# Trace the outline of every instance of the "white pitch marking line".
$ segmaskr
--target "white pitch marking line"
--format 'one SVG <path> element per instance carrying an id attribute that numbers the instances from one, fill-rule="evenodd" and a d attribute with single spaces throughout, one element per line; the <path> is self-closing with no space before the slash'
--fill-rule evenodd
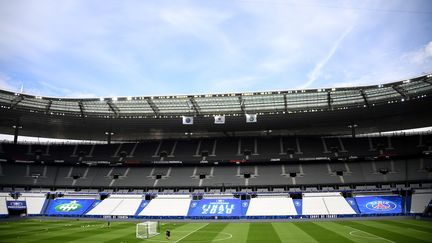
<path id="1" fill-rule="evenodd" d="M 353 236 L 359 237 L 361 236 L 350 234 L 353 232 L 357 231 L 358 232 L 362 232 L 376 237 L 376 239 L 380 239 L 393 243 L 397 243 L 395 242 L 382 237 L 376 235 L 371 233 L 360 230 L 349 226 L 344 226 L 350 228 L 356 231 L 352 231 L 349 234 Z M 366 238 L 372 239 L 373 238 L 367 237 L 363 237 Z"/>
<path id="2" fill-rule="evenodd" d="M 220 233 L 213 231 L 202 231 L 200 232 L 215 233 L 228 236 L 228 237 L 217 239 L 212 240 L 212 242 L 220 241 L 224 241 L 232 238 L 233 236 L 233 235 L 229 233 L 219 232 Z M 166 240 L 162 240 L 146 239 L 146 241 L 159 242 L 167 242 Z M 208 241 L 193 241 L 196 243 L 208 243 Z M 181 232 L 190 232 L 188 231 L 175 231 L 176 233 Z M 372 238 L 375 239 L 377 238 Z"/>
<path id="3" fill-rule="evenodd" d="M 208 223 L 198 228 L 193 231 L 192 231 L 179 239 L 173 243 L 176 243 L 182 240 L 188 236 L 203 228 L 208 225 L 210 224 Z"/>

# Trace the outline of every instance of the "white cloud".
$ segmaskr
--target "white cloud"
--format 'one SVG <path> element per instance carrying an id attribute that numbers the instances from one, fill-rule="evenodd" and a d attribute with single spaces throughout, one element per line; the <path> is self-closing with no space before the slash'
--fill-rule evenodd
<path id="1" fill-rule="evenodd" d="M 336 1 L 335 8 L 322 7 L 322 1 L 306 0 L 300 4 L 290 1 L 131 1 L 121 2 L 108 0 L 98 4 L 83 0 L 64 1 L 32 0 L 23 1 L 0 2 L 0 68 L 3 72 L 23 80 L 26 90 L 46 95 L 65 96 L 105 96 L 113 93 L 117 96 L 183 93 L 194 93 L 205 89 L 209 92 L 280 89 L 325 85 L 331 82 L 367 82 L 392 69 L 399 69 L 402 62 L 385 65 L 376 65 L 400 58 L 401 47 L 390 41 L 408 35 L 398 27 L 396 36 L 390 28 L 372 29 L 383 23 L 372 14 L 368 16 L 367 11 L 356 11 L 356 7 L 379 5 L 376 1 Z M 424 69 L 430 66 L 432 43 L 414 52 L 407 58 Z M 346 79 L 342 79 L 338 65 L 343 67 L 353 74 Z M 19 81 L 0 81 L 1 86 L 20 86 Z M 392 48 L 396 51 L 395 55 L 383 58 L 382 53 L 388 52 Z M 417 72 L 418 68 L 412 65 L 404 71 L 411 73 Z M 370 47 L 361 46 L 361 42 L 371 38 Z M 336 55 L 342 53 L 344 58 L 336 59 Z M 347 26 L 355 26 L 355 30 L 347 30 Z M 364 74 L 375 73 L 372 77 Z M 374 40 L 376 33 L 381 35 Z M 387 37 L 382 33 L 390 33 Z"/>
<path id="2" fill-rule="evenodd" d="M 259 64 L 259 67 L 268 72 L 273 73 L 281 72 L 281 71 L 285 70 L 288 65 L 293 63 L 295 60 L 288 58 L 281 58 L 275 57 L 277 58 L 269 58 L 268 60 L 264 60 L 263 62 Z"/>
<path id="3" fill-rule="evenodd" d="M 258 91 L 256 90 L 250 90 L 250 87 L 252 87 L 256 84 L 265 80 L 265 77 L 261 76 L 243 76 L 245 77 L 240 77 L 228 78 L 220 80 L 215 81 L 211 86 L 206 88 L 209 91 L 206 93 L 225 92 L 238 92 L 239 90 L 243 90 L 243 92 L 250 91 Z"/>
<path id="4" fill-rule="evenodd" d="M 21 82 L 14 80 L 10 77 L 7 75 L 3 73 L 0 73 L 0 89 L 9 91 L 14 92 L 20 91 L 20 88 L 22 84 Z"/>
<path id="5" fill-rule="evenodd" d="M 92 98 L 99 97 L 93 93 L 79 92 L 73 92 L 69 94 L 65 97 L 76 98 Z"/>
<path id="6" fill-rule="evenodd" d="M 429 42 L 429 43 L 420 49 L 416 51 L 406 54 L 405 56 L 409 58 L 410 61 L 416 64 L 425 64 L 431 61 L 432 61 L 432 41 Z"/>
<path id="7" fill-rule="evenodd" d="M 329 61 L 333 56 L 346 36 L 351 32 L 352 28 L 352 26 L 351 26 L 341 34 L 337 40 L 333 43 L 332 47 L 325 57 L 318 62 L 313 69 L 308 75 L 308 78 L 306 82 L 299 87 L 303 88 L 306 88 L 313 84 L 321 74 L 322 70 Z"/>

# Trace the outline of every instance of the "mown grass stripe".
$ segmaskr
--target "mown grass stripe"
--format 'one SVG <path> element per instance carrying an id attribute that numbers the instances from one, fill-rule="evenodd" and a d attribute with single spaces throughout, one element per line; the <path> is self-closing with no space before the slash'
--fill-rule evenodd
<path id="1" fill-rule="evenodd" d="M 404 242 L 408 243 L 417 242 L 428 242 L 418 239 L 399 233 L 393 232 L 388 230 L 383 227 L 378 228 L 373 226 L 367 225 L 367 221 L 360 222 L 348 221 L 340 221 L 342 222 L 337 222 L 337 223 L 348 226 L 352 228 L 372 234 L 383 238 L 394 242 Z"/>
<path id="2" fill-rule="evenodd" d="M 378 223 L 403 228 L 407 228 L 412 229 L 423 232 L 432 234 L 432 228 L 430 227 L 415 225 L 411 224 L 407 224 L 397 221 L 384 220 L 380 221 L 375 221 Z"/>
<path id="3" fill-rule="evenodd" d="M 119 237 L 123 238 L 117 242 L 129 242 L 132 240 L 137 240 L 135 237 L 135 224 L 132 222 L 128 222 L 127 224 L 123 224 L 119 227 L 116 226 L 106 227 L 101 228 L 98 232 L 90 234 L 86 234 L 82 237 L 73 239 L 73 240 L 67 242 L 71 243 L 92 242 L 104 242 L 111 239 Z"/>
<path id="4" fill-rule="evenodd" d="M 247 237 L 249 229 L 251 223 L 241 222 L 233 222 L 235 223 L 230 223 L 224 228 L 223 233 L 224 233 L 228 234 L 226 235 L 229 239 L 223 241 L 217 242 L 220 243 L 227 243 L 225 242 L 232 243 L 238 243 L 247 242 Z"/>
<path id="5" fill-rule="evenodd" d="M 420 220 L 402 220 L 398 221 L 398 222 L 409 225 L 415 226 L 419 226 L 432 228 L 432 221 Z"/>
<path id="6" fill-rule="evenodd" d="M 45 222 L 35 226 L 33 226 L 17 225 L 15 229 L 9 230 L 10 233 L 5 233 L 7 234 L 0 233 L 0 237 L 5 239 L 12 238 L 31 236 L 37 234 L 43 234 L 47 232 L 54 232 L 65 229 L 65 223 L 60 224 L 62 225 L 57 224 L 53 224 L 50 227 L 48 223 L 48 227 L 45 223 Z"/>
<path id="7" fill-rule="evenodd" d="M 179 242 L 188 237 L 192 234 L 208 225 L 210 223 L 205 223 L 207 224 L 202 225 L 198 228 L 194 229 L 193 230 L 189 232 L 185 235 L 181 237 L 175 241 L 173 242 L 175 243 Z"/>
<path id="8" fill-rule="evenodd" d="M 371 236 L 370 234 L 363 232 L 359 234 L 352 233 L 353 230 L 357 230 L 352 228 L 338 224 L 333 221 L 328 221 L 326 222 L 314 222 L 317 224 L 344 237 L 346 237 L 351 240 L 357 242 L 364 242 L 370 240 Z M 376 236 L 372 236 L 372 238 L 379 238 Z"/>
<path id="9" fill-rule="evenodd" d="M 379 221 L 375 220 L 376 221 L 368 221 L 366 225 L 377 228 L 385 228 L 387 231 L 400 234 L 414 238 L 422 240 L 426 239 L 430 239 L 432 235 L 429 233 L 425 233 L 427 232 L 420 231 L 406 227 L 400 227 L 392 225 L 384 224 L 380 223 L 380 219 Z M 363 222 L 358 222 L 361 223 Z"/>
<path id="10" fill-rule="evenodd" d="M 129 230 L 122 235 L 123 236 L 113 238 L 108 240 L 102 241 L 105 243 L 113 243 L 126 242 L 126 240 L 136 240 L 136 224 L 139 222 L 135 222 L 133 226 L 134 226 L 133 229 Z M 185 223 L 175 223 L 177 224 L 169 223 L 165 223 L 162 225 L 159 221 L 160 229 L 160 234 L 164 237 L 166 229 L 168 229 L 168 227 L 171 231 L 181 226 L 185 225 Z M 117 231 L 116 234 L 117 235 L 122 233 Z"/>
<path id="11" fill-rule="evenodd" d="M 108 243 L 106 242 L 114 243 L 125 242 L 129 242 L 134 240 L 138 240 L 136 237 L 136 233 L 134 229 L 133 230 L 130 228 L 128 228 L 117 231 L 115 231 L 115 235 L 110 235 L 110 232 L 106 233 L 109 234 L 106 238 L 104 235 L 100 235 L 96 240 L 95 238 L 93 242 L 101 242 Z M 81 240 L 77 240 L 78 243 Z"/>
<path id="12" fill-rule="evenodd" d="M 44 242 L 48 241 L 59 242 L 66 242 L 75 240 L 80 239 L 85 239 L 85 238 L 96 234 L 100 234 L 105 232 L 104 228 L 100 227 L 106 224 L 104 223 L 99 226 L 92 226 L 94 227 L 88 229 L 84 227 L 84 229 L 80 227 L 72 229 L 64 229 L 64 234 L 58 232 L 53 236 L 49 235 L 49 237 L 45 237 L 37 238 L 37 239 L 33 241 L 28 241 L 31 242 Z M 130 227 L 127 223 L 123 223 L 116 226 L 117 227 L 106 228 L 107 230 L 116 231 L 114 230 Z M 91 222 L 87 222 L 88 225 L 92 224 Z M 95 225 L 95 222 L 93 222 L 93 225 Z M 75 231 L 78 229 L 78 232 Z M 86 241 L 81 241 L 84 242 Z"/>
<path id="13" fill-rule="evenodd" d="M 201 228 L 192 234 L 186 237 L 179 242 L 192 242 L 201 241 L 210 242 L 218 237 L 219 233 L 223 231 L 224 229 L 228 224 L 229 223 L 211 223 L 202 228 Z"/>
<path id="14" fill-rule="evenodd" d="M 150 240 L 165 241 L 165 231 L 167 227 L 173 232 L 173 238 L 168 242 L 175 242 L 185 236 L 179 243 L 188 242 L 198 242 L 202 243 L 216 241 L 221 238 L 221 232 L 231 234 L 232 238 L 214 243 L 275 242 L 307 242 L 311 243 L 322 242 L 334 243 L 339 242 L 392 242 L 432 242 L 432 223 L 418 220 L 388 220 L 378 221 L 353 221 L 313 222 L 301 222 L 291 223 L 287 222 L 275 223 L 246 223 L 242 222 L 230 223 L 212 223 L 208 225 L 204 223 L 164 223 L 161 227 L 161 235 L 156 236 Z M 40 220 L 0 221 L 0 226 L 4 228 L 0 232 L 0 242 L 16 243 L 20 242 L 47 243 L 68 242 L 72 243 L 91 242 L 105 242 L 109 243 L 132 242 L 146 242 L 135 238 L 135 232 L 136 222 L 120 222 L 112 221 L 111 228 L 101 227 L 106 225 L 105 221 L 66 220 Z M 352 231 L 358 231 L 359 238 L 349 236 Z M 196 230 L 194 234 L 185 235 Z M 201 230 L 199 226 L 204 226 Z M 365 234 L 365 238 L 360 237 Z"/>
<path id="15" fill-rule="evenodd" d="M 281 242 L 281 240 L 279 236 L 271 223 L 251 223 L 249 229 L 247 238 L 247 242 Z"/>
<path id="16" fill-rule="evenodd" d="M 298 222 L 300 223 L 295 223 L 293 224 L 302 230 L 317 241 L 320 242 L 353 242 L 353 241 L 346 237 L 340 235 L 335 231 L 329 230 L 319 225 L 319 223 L 307 222 Z"/>
<path id="17" fill-rule="evenodd" d="M 316 243 L 317 241 L 308 234 L 297 227 L 292 223 L 282 222 L 273 222 L 272 224 L 282 242 L 297 242 L 300 240 L 305 243 Z"/>
<path id="18" fill-rule="evenodd" d="M 42 223 L 46 225 L 59 224 L 63 223 L 66 224 L 70 224 L 70 221 L 44 221 L 46 220 L 32 221 L 23 220 L 21 221 L 10 221 L 0 222 L 0 230 L 5 230 L 11 227 L 16 227 L 16 225 L 19 225 L 24 228 L 26 227 L 41 226 Z"/>
<path id="19" fill-rule="evenodd" d="M 165 231 L 168 229 L 170 229 L 170 231 L 174 231 L 173 230 L 182 226 L 184 226 L 190 223 L 174 222 L 176 223 L 165 222 L 161 223 L 160 221 L 159 225 L 160 223 L 160 229 L 161 233 L 164 233 L 165 235 Z"/>

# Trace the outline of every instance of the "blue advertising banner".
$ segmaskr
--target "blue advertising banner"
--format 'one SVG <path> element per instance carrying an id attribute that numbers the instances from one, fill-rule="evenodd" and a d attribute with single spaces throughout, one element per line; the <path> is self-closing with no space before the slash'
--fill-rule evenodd
<path id="1" fill-rule="evenodd" d="M 293 202 L 298 215 L 302 215 L 302 199 L 293 199 Z"/>
<path id="2" fill-rule="evenodd" d="M 88 208 L 92 206 L 95 201 L 95 199 L 55 199 L 50 202 L 46 210 L 46 214 L 51 215 L 81 215 L 85 213 L 88 209 Z"/>
<path id="3" fill-rule="evenodd" d="M 250 200 L 242 200 L 241 203 L 242 210 L 241 210 L 242 212 L 241 216 L 245 216 L 247 212 L 249 206 Z"/>
<path id="4" fill-rule="evenodd" d="M 84 215 L 93 209 L 100 203 L 103 201 L 101 200 L 94 200 L 93 204 L 88 207 L 83 214 Z"/>
<path id="5" fill-rule="evenodd" d="M 139 214 L 150 202 L 149 200 L 142 200 L 142 201 L 137 210 L 135 214 L 135 216 L 138 216 Z"/>
<path id="6" fill-rule="evenodd" d="M 7 209 L 10 210 L 23 210 L 27 208 L 26 203 L 26 201 L 6 201 Z"/>
<path id="7" fill-rule="evenodd" d="M 242 202 L 240 199 L 204 199 L 197 201 L 192 201 L 190 205 L 188 216 L 243 216 L 242 211 L 246 211 L 249 204 L 248 201 L 244 201 L 245 205 L 244 204 L 245 209 L 243 209 Z"/>
<path id="8" fill-rule="evenodd" d="M 393 214 L 402 213 L 402 198 L 398 196 L 368 196 L 364 197 L 356 197 L 355 199 L 361 214 Z"/>
<path id="9" fill-rule="evenodd" d="M 356 200 L 354 198 L 348 197 L 350 198 L 346 198 L 346 200 L 348 203 L 357 214 L 361 214 L 360 213 Z"/>

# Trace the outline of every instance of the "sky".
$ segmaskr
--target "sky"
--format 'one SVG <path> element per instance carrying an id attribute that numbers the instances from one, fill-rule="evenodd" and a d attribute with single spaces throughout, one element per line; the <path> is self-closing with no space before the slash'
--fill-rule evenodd
<path id="1" fill-rule="evenodd" d="M 402 80 L 432 72 L 432 0 L 334 0 L 328 1 L 306 0 L 299 1 L 285 0 L 64 0 L 0 0 L 0 89 L 50 97 L 110 97 L 243 92 L 324 88 L 369 85 Z"/>

